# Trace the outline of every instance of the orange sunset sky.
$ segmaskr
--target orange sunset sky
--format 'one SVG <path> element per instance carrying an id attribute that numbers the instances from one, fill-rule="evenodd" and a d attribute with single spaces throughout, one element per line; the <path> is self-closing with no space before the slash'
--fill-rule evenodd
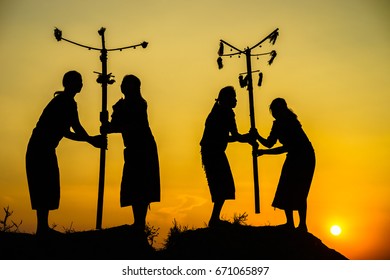
<path id="1" fill-rule="evenodd" d="M 62 75 L 73 68 L 83 75 L 84 88 L 76 97 L 81 123 L 91 135 L 99 133 L 99 113 L 101 109 L 101 88 L 93 71 L 102 71 L 98 52 L 81 48 L 63 41 L 57 42 L 53 35 L 54 26 L 61 29 L 65 38 L 94 47 L 102 47 L 97 30 L 106 27 L 106 48 L 116 48 L 148 41 L 149 47 L 108 53 L 108 72 L 112 72 L 117 82 L 109 86 L 108 109 L 121 97 L 119 85 L 124 75 L 132 73 L 141 79 L 143 96 L 148 102 L 149 121 L 159 149 L 162 195 L 161 202 L 152 204 L 147 221 L 159 230 L 159 244 L 163 242 L 174 219 L 181 225 L 204 227 L 209 218 L 212 206 L 206 179 L 201 165 L 199 142 L 203 132 L 205 120 L 220 89 L 228 84 L 236 87 L 238 104 L 235 110 L 238 128 L 241 133 L 249 132 L 249 111 L 247 90 L 239 87 L 238 74 L 246 71 L 245 57 L 224 58 L 224 68 L 219 71 L 216 63 L 219 40 L 223 39 L 241 49 L 252 46 L 278 27 L 280 35 L 274 46 L 264 42 L 259 52 L 275 49 L 278 54 L 272 66 L 267 65 L 268 58 L 252 59 L 253 70 L 261 69 L 264 75 L 262 88 L 254 87 L 257 128 L 261 135 L 268 136 L 273 120 L 268 110 L 269 103 L 276 97 L 283 97 L 298 116 L 316 151 L 317 165 L 308 201 L 308 229 L 325 244 L 352 259 L 390 259 L 390 162 L 390 78 L 390 3 L 385 0 L 304 0 L 292 1 L 232 0 L 160 1 L 32 0 L 8 1 L 0 0 L 0 129 L 0 207 L 9 206 L 14 212 L 12 219 L 17 222 L 22 220 L 21 231 L 33 233 L 35 229 L 35 212 L 31 210 L 24 165 L 27 142 L 43 109 L 61 85 Z M 61 200 L 59 209 L 50 214 L 50 223 L 60 230 L 72 226 L 76 230 L 95 229 L 99 162 L 99 151 L 86 144 L 63 139 L 57 149 L 61 175 Z M 271 204 L 285 155 L 259 157 L 261 214 L 254 214 L 253 179 L 250 145 L 238 143 L 229 144 L 227 153 L 236 183 L 236 200 L 227 202 L 222 211 L 225 219 L 231 219 L 235 213 L 248 213 L 248 224 L 259 226 L 284 223 L 284 212 L 272 209 Z M 123 161 L 123 143 L 120 135 L 110 135 L 107 155 L 103 221 L 103 228 L 133 223 L 131 208 L 119 208 L 119 190 Z M 331 225 L 339 225 L 343 231 L 337 237 L 330 233 Z"/>

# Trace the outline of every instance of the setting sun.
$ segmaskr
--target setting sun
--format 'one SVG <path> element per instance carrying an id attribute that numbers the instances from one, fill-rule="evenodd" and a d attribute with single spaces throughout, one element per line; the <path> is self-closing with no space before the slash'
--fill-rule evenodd
<path id="1" fill-rule="evenodd" d="M 341 230 L 340 226 L 336 225 L 333 225 L 330 230 L 330 231 L 332 234 L 333 235 L 337 236 L 341 234 L 342 230 Z"/>

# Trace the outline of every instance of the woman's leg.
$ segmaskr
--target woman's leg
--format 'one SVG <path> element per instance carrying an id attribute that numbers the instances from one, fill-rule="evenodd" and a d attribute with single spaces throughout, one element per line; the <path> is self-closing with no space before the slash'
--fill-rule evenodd
<path id="1" fill-rule="evenodd" d="M 294 228 L 293 211 L 291 210 L 284 210 L 285 212 L 286 220 L 287 220 L 286 224 L 285 224 L 287 228 L 295 229 Z"/>
<path id="2" fill-rule="evenodd" d="M 38 209 L 36 210 L 37 218 L 37 225 L 36 234 L 38 235 L 47 233 L 49 231 L 48 218 L 49 214 L 49 210 L 45 209 Z"/>
<path id="3" fill-rule="evenodd" d="M 307 228 L 306 222 L 307 210 L 307 203 L 305 202 L 304 204 L 298 211 L 300 219 L 300 223 L 299 224 L 298 229 L 304 231 L 308 231 Z"/>
<path id="4" fill-rule="evenodd" d="M 217 200 L 219 201 L 215 201 L 214 204 L 211 216 L 209 223 L 209 225 L 220 221 L 220 215 L 223 205 L 225 201 L 226 200 Z"/>
<path id="5" fill-rule="evenodd" d="M 147 209 L 149 204 L 147 203 L 137 203 L 132 205 L 133 212 L 134 218 L 134 225 L 142 229 L 142 230 L 144 229 L 146 225 L 146 221 Z"/>

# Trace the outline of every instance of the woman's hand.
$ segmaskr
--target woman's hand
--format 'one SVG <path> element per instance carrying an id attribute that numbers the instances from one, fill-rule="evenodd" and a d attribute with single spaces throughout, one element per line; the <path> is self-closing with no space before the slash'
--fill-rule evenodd
<path id="1" fill-rule="evenodd" d="M 109 132 L 109 123 L 105 123 L 101 125 L 100 128 L 100 133 L 103 134 L 108 134 Z"/>
<path id="2" fill-rule="evenodd" d="M 257 140 L 260 136 L 256 128 L 251 128 L 249 132 L 249 133 L 251 136 L 251 138 Z"/>
<path id="3" fill-rule="evenodd" d="M 266 150 L 262 149 L 258 149 L 257 152 L 257 156 L 261 156 L 265 154 Z"/>
<path id="4" fill-rule="evenodd" d="M 256 157 L 261 156 L 265 154 L 265 150 L 263 149 L 257 149 L 259 150 L 255 150 L 253 153 L 253 155 L 258 156 Z"/>
<path id="5" fill-rule="evenodd" d="M 287 152 L 287 150 L 284 146 L 280 146 L 280 147 L 268 149 L 259 149 L 254 152 L 254 153 L 256 156 L 269 155 L 277 155 L 282 154 Z"/>
<path id="6" fill-rule="evenodd" d="M 107 137 L 105 137 L 101 135 L 98 135 L 94 136 L 90 136 L 88 140 L 88 144 L 89 143 L 95 147 L 98 148 L 103 149 L 101 148 L 107 149 L 108 144 Z"/>

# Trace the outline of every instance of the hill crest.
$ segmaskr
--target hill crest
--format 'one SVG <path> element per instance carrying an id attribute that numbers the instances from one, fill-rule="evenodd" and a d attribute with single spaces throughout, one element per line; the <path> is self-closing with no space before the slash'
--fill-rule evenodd
<path id="1" fill-rule="evenodd" d="M 43 260 L 47 259 L 64 260 L 94 259 L 111 260 L 132 259 L 171 260 L 175 259 L 192 260 L 214 260 L 218 259 L 225 260 L 256 259 L 279 260 L 344 260 L 348 258 L 333 249 L 329 248 L 311 233 L 295 231 L 289 231 L 277 226 L 262 226 L 258 227 L 245 225 L 229 224 L 220 227 L 176 230 L 172 228 L 162 249 L 156 249 L 148 243 L 147 236 L 128 225 L 124 225 L 106 229 L 60 234 L 44 241 L 40 240 L 33 234 L 0 232 L 0 248 L 2 248 L 2 259 L 38 259 Z"/>

